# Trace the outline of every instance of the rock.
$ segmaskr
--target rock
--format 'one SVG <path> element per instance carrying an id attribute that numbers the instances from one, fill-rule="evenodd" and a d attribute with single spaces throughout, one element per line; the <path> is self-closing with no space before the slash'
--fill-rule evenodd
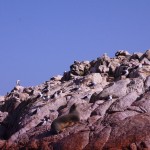
<path id="1" fill-rule="evenodd" d="M 85 150 L 89 150 L 93 149 L 97 150 L 95 149 L 103 149 L 103 148 L 105 144 L 106 142 L 107 144 L 107 140 L 108 140 L 110 135 L 111 129 L 110 127 L 107 127 L 105 128 L 100 132 L 96 135 L 95 135 L 91 141 L 85 148 Z"/>
<path id="2" fill-rule="evenodd" d="M 138 53 L 133 53 L 130 59 L 138 59 L 140 61 L 142 57 L 143 53 L 137 52 Z"/>
<path id="3" fill-rule="evenodd" d="M 141 59 L 140 63 L 144 65 L 150 65 L 150 61 L 146 58 L 145 57 Z"/>
<path id="4" fill-rule="evenodd" d="M 97 100 L 100 99 L 105 99 L 105 97 L 109 96 L 107 95 L 112 95 L 114 97 L 122 97 L 126 95 L 127 91 L 127 86 L 130 82 L 130 80 L 128 79 L 124 79 L 126 80 L 120 80 L 114 83 L 107 88 L 103 88 L 105 89 L 97 95 Z"/>
<path id="5" fill-rule="evenodd" d="M 136 91 L 138 95 L 141 95 L 144 91 L 144 86 L 143 79 L 139 78 L 135 78 L 135 79 L 130 80 L 130 82 L 127 86 L 128 88 L 127 89 L 127 93 L 130 93 L 135 91 L 135 93 Z"/>
<path id="6" fill-rule="evenodd" d="M 146 115 L 148 116 L 141 114 L 131 117 L 128 118 L 120 122 L 120 124 L 118 124 L 118 126 L 113 127 L 111 133 L 109 137 L 109 139 L 103 148 L 104 149 L 111 149 L 109 148 L 121 149 L 125 147 L 126 147 L 131 144 L 130 141 L 134 142 L 135 144 L 135 140 L 137 142 L 143 141 L 145 138 L 150 139 L 150 130 L 149 125 L 150 121 L 149 119 L 149 115 Z M 130 133 L 131 134 L 126 134 L 126 133 Z M 117 134 L 118 133 L 120 134 Z"/>
<path id="7" fill-rule="evenodd" d="M 124 50 L 120 50 L 116 52 L 115 55 L 116 56 L 120 56 L 118 55 L 125 56 L 130 55 L 129 52 L 128 52 Z"/>
<path id="8" fill-rule="evenodd" d="M 3 138 L 5 135 L 6 131 L 6 127 L 5 127 L 2 125 L 0 125 L 0 139 L 4 139 Z"/>
<path id="9" fill-rule="evenodd" d="M 133 106 L 137 106 L 141 108 L 144 112 L 150 112 L 150 106 L 149 108 L 150 102 L 150 92 L 149 92 L 145 93 L 145 94 L 140 100 L 136 101 L 131 105 Z"/>
<path id="10" fill-rule="evenodd" d="M 119 87 L 118 88 L 116 84 L 115 87 L 113 82 L 111 85 L 110 83 L 110 87 L 108 87 L 109 85 L 106 86 L 109 88 L 106 88 L 100 92 L 98 92 L 98 91 L 93 94 L 90 99 L 90 103 L 94 103 L 99 100 L 103 100 L 106 101 L 110 99 L 110 97 L 114 98 L 114 99 L 124 96 L 127 91 L 126 90 L 128 89 L 123 90 L 123 88 L 120 94 L 118 90 L 117 92 L 116 86 L 118 89 Z M 120 85 L 118 84 L 118 86 L 122 86 Z"/>
<path id="11" fill-rule="evenodd" d="M 102 81 L 102 77 L 100 73 L 92 73 L 88 75 L 83 78 L 82 84 L 86 84 L 87 86 L 91 84 L 92 83 L 96 84 L 100 84 Z"/>
<path id="12" fill-rule="evenodd" d="M 102 116 L 103 117 L 108 109 L 115 100 L 111 101 L 113 100 L 108 100 L 110 101 L 107 101 L 99 105 L 91 114 L 93 117 L 93 115 Z"/>
<path id="13" fill-rule="evenodd" d="M 130 144 L 130 149 L 133 150 L 137 150 L 137 147 L 135 143 L 131 143 L 133 144 Z"/>
<path id="14" fill-rule="evenodd" d="M 25 87 L 21 86 L 18 85 L 14 87 L 13 91 L 23 92 L 24 88 Z"/>
<path id="15" fill-rule="evenodd" d="M 104 65 L 100 65 L 97 70 L 98 72 L 103 73 L 108 73 L 109 72 L 109 68 Z"/>
<path id="16" fill-rule="evenodd" d="M 146 77 L 150 75 L 150 65 L 144 65 L 141 69 L 139 73 L 139 74 L 145 78 L 142 79 L 146 79 Z"/>
<path id="17" fill-rule="evenodd" d="M 3 149 L 6 143 L 6 141 L 4 140 L 0 140 L 0 149 Z"/>
<path id="18" fill-rule="evenodd" d="M 112 126 L 118 126 L 119 123 L 124 120 L 130 117 L 135 116 L 141 112 L 137 112 L 134 110 L 130 110 L 129 108 L 129 110 L 114 112 L 109 112 L 109 109 L 105 115 L 105 117 L 103 121 L 104 124 Z"/>
<path id="19" fill-rule="evenodd" d="M 112 59 L 109 65 L 109 75 L 112 76 L 116 76 L 114 75 L 115 73 L 116 68 L 120 66 L 120 62 L 121 63 L 119 59 L 114 59 L 116 58 Z"/>
<path id="20" fill-rule="evenodd" d="M 86 61 L 81 62 L 75 63 L 70 66 L 70 72 L 74 75 L 83 76 L 87 74 L 88 74 L 90 67 L 90 62 Z"/>
<path id="21" fill-rule="evenodd" d="M 59 75 L 56 76 L 51 78 L 51 80 L 57 81 L 61 81 L 61 80 L 63 76 Z"/>
<path id="22" fill-rule="evenodd" d="M 149 50 L 144 53 L 134 53 L 131 55 L 126 51 L 122 50 L 117 52 L 115 58 L 110 58 L 106 53 L 100 57 L 90 62 L 88 61 L 76 61 L 70 66 L 70 70 L 64 72 L 63 76 L 58 75 L 53 77 L 49 80 L 37 86 L 25 87 L 18 85 L 14 87 L 11 91 L 4 96 L 0 96 L 0 149 L 47 149 L 51 150 L 58 149 L 77 149 L 81 150 L 100 149 L 121 149 L 130 149 L 134 150 L 139 149 L 150 149 L 150 82 L 150 67 Z M 51 125 L 54 120 L 61 116 L 66 115 L 70 112 L 70 109 L 73 104 L 76 104 L 78 113 L 81 118 L 76 122 L 71 123 L 66 122 L 65 127 L 61 132 L 54 135 L 51 129 Z"/>
<path id="23" fill-rule="evenodd" d="M 0 102 L 2 102 L 6 99 L 5 98 L 4 96 L 0 96 Z"/>
<path id="24" fill-rule="evenodd" d="M 54 149 L 59 149 L 64 150 L 68 149 L 66 150 L 78 150 L 76 149 L 81 150 L 88 144 L 89 138 L 89 132 L 85 131 L 87 132 L 83 132 L 71 135 L 60 141 L 55 144 Z M 77 142 L 74 142 L 75 141 Z"/>
<path id="25" fill-rule="evenodd" d="M 123 96 L 125 97 L 122 97 L 114 102 L 111 106 L 108 111 L 111 113 L 114 112 L 122 111 L 126 110 L 129 106 L 131 106 L 132 103 L 137 99 L 138 95 L 136 92 L 133 92 L 129 93 L 130 94 Z"/>
<path id="26" fill-rule="evenodd" d="M 4 121 L 4 119 L 8 116 L 8 112 L 1 112 L 0 110 L 0 123 Z"/>
<path id="27" fill-rule="evenodd" d="M 150 87 L 150 76 L 147 76 L 145 83 L 144 82 L 145 89 L 149 89 Z"/>
<path id="28" fill-rule="evenodd" d="M 87 121 L 86 120 L 90 117 L 92 110 L 90 107 L 92 105 L 85 102 L 83 103 L 81 103 L 77 105 L 79 110 L 80 115 L 80 119 L 83 120 Z"/>
<path id="29" fill-rule="evenodd" d="M 120 65 L 122 66 L 117 66 L 114 72 L 114 78 L 116 79 L 120 79 L 120 78 L 123 74 L 124 71 L 128 69 L 128 66 L 124 65 Z"/>
<path id="30" fill-rule="evenodd" d="M 62 78 L 62 81 L 69 81 L 71 79 L 70 72 L 71 71 L 66 72 L 68 71 L 65 71 Z"/>
<path id="31" fill-rule="evenodd" d="M 144 55 L 150 62 L 150 50 L 147 50 L 144 54 Z"/>

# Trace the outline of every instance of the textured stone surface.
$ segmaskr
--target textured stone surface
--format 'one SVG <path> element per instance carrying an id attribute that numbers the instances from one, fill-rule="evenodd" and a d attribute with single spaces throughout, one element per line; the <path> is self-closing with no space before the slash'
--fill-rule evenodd
<path id="1" fill-rule="evenodd" d="M 63 76 L 59 75 L 55 76 L 41 84 L 33 87 L 24 87 L 21 85 L 16 85 L 6 96 L 0 96 L 0 149 L 6 150 L 29 149 L 42 150 L 92 150 L 123 150 L 127 149 L 132 150 L 146 150 L 150 149 L 150 60 L 150 50 L 148 50 L 144 53 L 139 53 L 129 54 L 127 51 L 121 50 L 116 53 L 114 58 L 111 58 L 105 54 L 95 60 L 82 62 L 76 61 L 70 66 L 70 70 L 64 72 Z M 72 123 L 69 119 L 65 122 L 69 123 L 59 134 L 53 134 L 51 127 L 52 122 L 59 117 L 64 115 L 68 115 L 71 107 L 75 102 L 80 119 L 78 122 Z"/>

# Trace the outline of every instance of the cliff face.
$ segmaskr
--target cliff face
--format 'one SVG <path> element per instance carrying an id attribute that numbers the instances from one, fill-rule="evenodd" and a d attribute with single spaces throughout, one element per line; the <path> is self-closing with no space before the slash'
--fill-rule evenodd
<path id="1" fill-rule="evenodd" d="M 105 54 L 97 59 L 90 62 L 86 61 L 81 62 L 75 61 L 70 67 L 70 71 L 64 72 L 64 76 L 58 76 L 54 77 L 40 85 L 33 87 L 24 87 L 18 84 L 14 88 L 11 92 L 4 96 L 0 97 L 0 149 L 42 149 L 51 150 L 55 149 L 68 150 L 95 150 L 99 149 L 103 150 L 108 149 L 128 149 L 132 150 L 141 149 L 147 150 L 150 149 L 150 50 L 148 50 L 144 53 L 138 53 L 130 54 L 126 51 L 121 50 L 116 53 L 114 58 L 111 58 Z M 52 134 L 51 125 L 55 119 L 69 114 L 70 108 L 75 103 L 80 121 L 75 121 L 72 125 L 72 120 L 67 120 L 69 125 L 66 125 L 58 134 Z"/>

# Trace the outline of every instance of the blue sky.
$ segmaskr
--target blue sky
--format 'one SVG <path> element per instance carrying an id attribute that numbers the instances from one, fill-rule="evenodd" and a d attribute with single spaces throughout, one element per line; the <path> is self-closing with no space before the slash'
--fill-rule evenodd
<path id="1" fill-rule="evenodd" d="M 73 63 L 74 60 L 90 60 L 95 59 L 106 52 L 110 56 L 114 56 L 115 51 L 121 49 L 127 50 L 131 53 L 137 51 L 144 52 L 145 50 L 150 48 L 150 15 L 149 11 L 150 1 L 148 0 L 79 0 L 6 0 L 0 0 L 0 76 L 0 95 L 3 95 L 10 91 L 15 85 L 15 80 L 20 79 L 23 86 L 31 86 L 37 85 L 47 80 L 51 77 L 58 74 L 62 74 L 65 70 L 69 70 L 69 66 Z"/>

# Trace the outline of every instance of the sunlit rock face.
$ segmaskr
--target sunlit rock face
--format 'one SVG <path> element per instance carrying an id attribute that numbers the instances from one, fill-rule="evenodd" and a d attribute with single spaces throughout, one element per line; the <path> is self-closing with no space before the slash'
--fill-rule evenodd
<path id="1" fill-rule="evenodd" d="M 7 95 L 0 97 L 0 149 L 23 149 L 70 150 L 115 150 L 119 149 L 142 150 L 146 150 L 150 149 L 150 50 L 146 50 L 145 53 L 136 53 L 130 54 L 128 51 L 120 50 L 115 53 L 115 57 L 111 58 L 106 54 L 92 61 L 74 61 L 74 63 L 70 65 L 70 70 L 64 72 L 63 76 L 58 75 L 43 83 L 34 87 L 24 87 L 20 84 L 15 86 Z M 55 130 L 58 129 L 58 132 L 53 132 L 51 127 L 52 123 Z M 75 109 L 71 107 L 75 105 Z"/>

